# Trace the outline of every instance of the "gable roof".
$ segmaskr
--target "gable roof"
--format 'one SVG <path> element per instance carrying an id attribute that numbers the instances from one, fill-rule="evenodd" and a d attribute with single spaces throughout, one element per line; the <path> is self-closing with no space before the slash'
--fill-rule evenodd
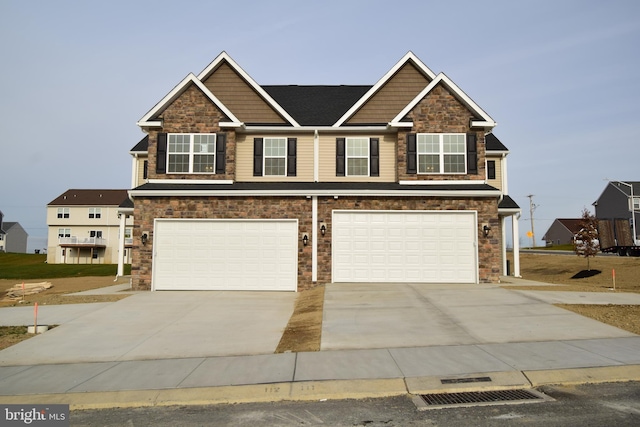
<path id="1" fill-rule="evenodd" d="M 562 225 L 569 231 L 573 234 L 576 234 L 582 228 L 580 224 L 581 223 L 581 219 L 573 219 L 575 218 L 569 219 L 566 218 L 562 219 L 559 218 L 554 221 L 559 223 Z"/>
<path id="2" fill-rule="evenodd" d="M 2 228 L 3 228 L 0 232 L 5 233 L 3 234 L 8 234 L 8 232 L 14 228 L 23 232 L 26 234 L 26 232 L 23 227 L 18 223 L 20 222 L 4 222 Z"/>
<path id="3" fill-rule="evenodd" d="M 475 127 L 493 128 L 498 124 L 483 110 L 463 91 L 450 79 L 443 73 L 439 73 L 433 81 L 428 85 L 392 120 L 392 124 L 403 126 L 402 122 L 407 114 L 425 97 L 436 87 L 440 84 L 444 85 L 446 89 L 479 119 L 477 120 L 472 120 L 470 126 Z"/>
<path id="4" fill-rule="evenodd" d="M 435 73 L 431 70 L 410 51 L 409 51 L 374 85 L 347 111 L 332 126 L 337 127 L 342 125 L 373 97 L 385 84 L 389 82 L 398 71 L 405 65 L 410 62 L 431 81 L 436 77 Z"/>
<path id="5" fill-rule="evenodd" d="M 633 190 L 634 199 L 636 196 L 640 197 L 640 182 L 636 181 L 630 181 L 612 180 L 607 183 L 604 189 L 600 195 L 592 205 L 596 207 L 599 201 L 607 191 L 610 186 L 618 190 L 624 194 L 628 197 L 632 196 L 631 195 L 631 190 Z"/>
<path id="6" fill-rule="evenodd" d="M 50 202 L 47 206 L 119 206 L 124 200 L 128 198 L 128 190 L 124 189 L 70 189 Z"/>
<path id="7" fill-rule="evenodd" d="M 161 122 L 155 119 L 160 114 L 192 85 L 198 87 L 212 103 L 223 112 L 231 122 L 229 125 L 234 126 L 240 125 L 240 122 L 227 107 L 223 105 L 221 101 L 216 97 L 210 91 L 193 73 L 190 73 L 177 85 L 159 102 L 136 123 L 142 127 L 146 126 L 153 127 L 161 126 Z"/>

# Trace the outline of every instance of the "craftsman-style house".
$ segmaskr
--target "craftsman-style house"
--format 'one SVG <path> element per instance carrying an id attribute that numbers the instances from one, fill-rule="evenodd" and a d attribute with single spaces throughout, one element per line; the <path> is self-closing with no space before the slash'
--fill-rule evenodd
<path id="1" fill-rule="evenodd" d="M 189 74 L 137 122 L 146 135 L 132 150 L 134 187 L 129 193 L 134 205 L 132 280 L 133 289 L 252 290 L 298 290 L 329 282 L 377 282 L 496 283 L 506 269 L 505 218 L 512 217 L 515 271 L 518 276 L 518 205 L 508 196 L 506 174 L 507 149 L 491 132 L 496 122 L 443 73 L 435 74 L 410 51 L 372 86 L 260 86 L 224 51 L 198 75 Z"/>

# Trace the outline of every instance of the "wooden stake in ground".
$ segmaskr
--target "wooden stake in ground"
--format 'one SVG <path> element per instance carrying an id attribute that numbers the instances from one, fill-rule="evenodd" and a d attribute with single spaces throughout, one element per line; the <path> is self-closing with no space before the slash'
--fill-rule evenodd
<path id="1" fill-rule="evenodd" d="M 612 273 L 613 285 L 613 290 L 616 290 L 615 277 L 615 269 L 612 269 Z"/>
<path id="2" fill-rule="evenodd" d="M 39 303 L 35 302 L 34 307 L 34 334 L 37 334 L 37 318 L 38 308 L 38 304 Z"/>

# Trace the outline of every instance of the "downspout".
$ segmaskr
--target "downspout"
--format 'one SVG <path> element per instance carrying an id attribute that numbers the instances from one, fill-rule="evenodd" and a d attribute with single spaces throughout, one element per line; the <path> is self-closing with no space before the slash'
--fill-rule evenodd
<path id="1" fill-rule="evenodd" d="M 319 135 L 317 130 L 315 130 L 314 133 L 314 182 L 319 182 Z"/>
<path id="2" fill-rule="evenodd" d="M 125 238 L 125 233 L 126 219 L 127 215 L 123 213 L 120 213 L 119 216 L 120 221 L 119 228 L 118 254 L 118 261 L 117 276 L 120 277 L 124 276 L 124 260 Z"/>
<path id="3" fill-rule="evenodd" d="M 138 154 L 136 152 L 132 157 L 132 170 L 131 187 L 129 188 L 134 188 L 137 186 L 136 184 L 138 172 L 137 163 Z"/>

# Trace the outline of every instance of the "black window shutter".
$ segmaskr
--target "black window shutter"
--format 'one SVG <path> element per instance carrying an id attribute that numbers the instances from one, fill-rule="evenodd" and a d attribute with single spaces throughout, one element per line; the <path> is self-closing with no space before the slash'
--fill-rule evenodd
<path id="1" fill-rule="evenodd" d="M 345 176 L 345 138 L 336 138 L 336 176 Z"/>
<path id="2" fill-rule="evenodd" d="M 225 174 L 226 166 L 226 133 L 216 133 L 216 142 L 215 165 L 215 174 Z"/>
<path id="3" fill-rule="evenodd" d="M 143 179 L 147 179 L 148 177 L 148 160 L 144 160 L 143 165 Z"/>
<path id="4" fill-rule="evenodd" d="M 495 179 L 496 177 L 496 163 L 494 160 L 490 160 L 488 161 L 487 162 L 487 179 Z"/>
<path id="5" fill-rule="evenodd" d="M 296 171 L 297 151 L 297 138 L 288 138 L 287 141 L 287 176 L 296 176 L 297 170 Z"/>
<path id="6" fill-rule="evenodd" d="M 412 133 L 406 135 L 407 148 L 406 150 L 407 152 L 407 174 L 417 174 L 417 151 L 416 134 Z"/>
<path id="7" fill-rule="evenodd" d="M 478 159 L 477 150 L 476 135 L 475 133 L 467 134 L 467 174 L 478 174 L 478 166 L 477 168 Z"/>
<path id="8" fill-rule="evenodd" d="M 167 133 L 158 133 L 157 138 L 156 168 L 156 173 L 162 173 L 162 174 L 166 173 L 167 159 Z"/>
<path id="9" fill-rule="evenodd" d="M 263 138 L 254 138 L 254 159 L 253 176 L 262 176 L 263 156 Z"/>
<path id="10" fill-rule="evenodd" d="M 370 175 L 375 177 L 379 176 L 379 138 L 370 138 Z"/>

